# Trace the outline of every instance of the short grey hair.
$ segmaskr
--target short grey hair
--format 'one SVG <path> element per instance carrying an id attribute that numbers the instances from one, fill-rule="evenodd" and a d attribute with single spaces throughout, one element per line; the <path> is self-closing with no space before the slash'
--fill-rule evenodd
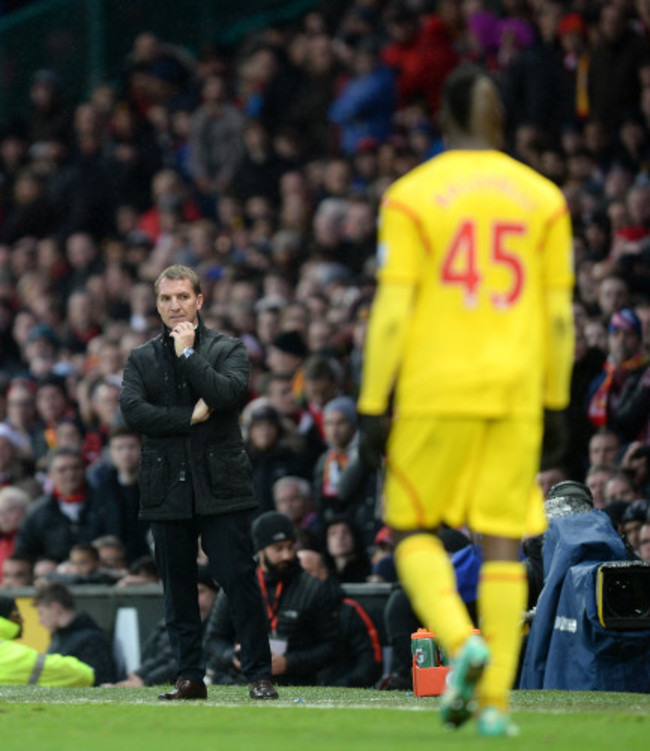
<path id="1" fill-rule="evenodd" d="M 279 491 L 286 486 L 295 485 L 298 489 L 298 491 L 303 498 L 307 499 L 311 499 L 311 487 L 309 482 L 302 477 L 288 475 L 279 479 L 274 483 L 272 488 L 273 498 L 275 499 Z"/>

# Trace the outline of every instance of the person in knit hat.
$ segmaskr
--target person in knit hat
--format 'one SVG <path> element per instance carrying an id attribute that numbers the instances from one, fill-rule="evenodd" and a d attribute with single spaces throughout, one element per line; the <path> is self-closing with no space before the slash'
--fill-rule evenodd
<path id="1" fill-rule="evenodd" d="M 296 533 L 292 522 L 287 516 L 275 511 L 268 511 L 257 517 L 251 527 L 252 543 L 258 557 L 257 576 L 267 616 L 267 628 L 272 656 L 272 672 L 274 682 L 293 685 L 315 685 L 317 672 L 331 662 L 338 653 L 340 635 L 336 601 L 327 587 L 302 569 L 296 555 Z M 242 683 L 240 652 L 230 620 L 226 594 L 221 590 L 207 628 L 207 639 L 210 646 L 211 660 L 209 667 L 213 683 Z"/>

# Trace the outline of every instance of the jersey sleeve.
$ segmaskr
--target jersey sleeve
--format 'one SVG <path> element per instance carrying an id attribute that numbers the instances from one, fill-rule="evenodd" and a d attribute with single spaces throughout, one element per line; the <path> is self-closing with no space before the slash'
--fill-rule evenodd
<path id="1" fill-rule="evenodd" d="M 394 195 L 389 192 L 382 202 L 379 215 L 378 280 L 382 282 L 416 284 L 420 276 L 424 253 L 430 252 L 430 244 L 425 234 L 421 219 L 409 202 L 408 198 L 402 195 Z"/>
<path id="2" fill-rule="evenodd" d="M 572 289 L 574 284 L 574 276 L 572 258 L 572 232 L 569 211 L 563 196 L 559 193 L 556 205 L 548 218 L 546 230 L 540 249 L 543 255 L 544 282 L 546 287 L 550 289 Z"/>

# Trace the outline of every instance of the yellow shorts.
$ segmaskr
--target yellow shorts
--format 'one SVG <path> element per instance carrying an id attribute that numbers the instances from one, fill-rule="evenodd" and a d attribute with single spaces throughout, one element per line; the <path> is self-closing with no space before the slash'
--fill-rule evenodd
<path id="1" fill-rule="evenodd" d="M 494 420 L 471 418 L 424 417 L 420 418 L 398 418 L 394 421 L 388 443 L 384 509 L 384 518 L 387 524 L 398 530 L 431 529 L 444 522 L 452 527 L 467 525 L 476 533 L 513 538 L 539 534 L 546 528 L 542 492 L 535 479 L 538 470 L 542 430 L 541 420 L 514 418 Z"/>

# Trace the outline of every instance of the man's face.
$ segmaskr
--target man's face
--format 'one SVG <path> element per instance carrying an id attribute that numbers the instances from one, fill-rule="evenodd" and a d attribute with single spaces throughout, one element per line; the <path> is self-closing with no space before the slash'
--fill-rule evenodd
<path id="1" fill-rule="evenodd" d="M 81 490 L 85 481 L 83 464 L 80 457 L 64 455 L 59 456 L 54 459 L 50 468 L 49 473 L 55 486 L 60 493 L 65 497 L 75 494 Z"/>
<path id="2" fill-rule="evenodd" d="M 650 562 L 650 523 L 646 523 L 641 526 L 638 543 L 638 552 L 642 560 L 646 562 Z"/>
<path id="3" fill-rule="evenodd" d="M 639 553 L 640 535 L 642 526 L 641 522 L 635 520 L 627 522 L 622 525 L 622 531 L 630 546 L 635 552 Z"/>
<path id="4" fill-rule="evenodd" d="M 605 505 L 604 488 L 606 482 L 610 476 L 610 472 L 598 471 L 589 476 L 585 482 L 592 494 L 595 508 L 600 509 Z"/>
<path id="5" fill-rule="evenodd" d="M 139 439 L 135 436 L 122 435 L 124 436 L 117 436 L 111 439 L 109 449 L 111 460 L 119 472 L 132 472 L 140 465 L 141 445 Z"/>
<path id="6" fill-rule="evenodd" d="M 53 603 L 47 604 L 41 603 L 36 606 L 39 618 L 39 623 L 51 633 L 57 630 L 58 624 L 58 619 L 61 611 L 59 603 Z"/>
<path id="7" fill-rule="evenodd" d="M 331 448 L 342 449 L 346 447 L 354 435 L 355 429 L 346 416 L 337 410 L 330 410 L 324 415 L 323 425 L 326 442 Z"/>
<path id="8" fill-rule="evenodd" d="M 296 555 L 295 550 L 295 543 L 291 540 L 274 543 L 266 547 L 260 551 L 259 556 L 260 563 L 262 570 L 268 573 L 274 573 L 280 578 L 292 569 L 294 565 Z"/>
<path id="9" fill-rule="evenodd" d="M 636 499 L 637 495 L 629 482 L 621 477 L 611 477 L 606 483 L 604 489 L 604 493 L 606 504 L 613 500 L 622 500 L 630 503 Z"/>
<path id="10" fill-rule="evenodd" d="M 307 504 L 306 500 L 302 495 L 298 486 L 294 484 L 287 484 L 278 488 L 275 493 L 275 506 L 277 511 L 287 516 L 294 524 L 299 522 L 305 514 Z"/>
<path id="11" fill-rule="evenodd" d="M 163 278 L 160 282 L 156 304 L 158 312 L 163 322 L 168 328 L 173 329 L 178 323 L 189 322 L 196 326 L 198 320 L 198 312 L 201 308 L 203 303 L 203 294 L 196 294 L 189 279 L 169 279 Z"/>
<path id="12" fill-rule="evenodd" d="M 10 534 L 16 531 L 24 517 L 25 513 L 22 507 L 10 499 L 0 500 L 0 533 L 5 534 Z"/>
<path id="13" fill-rule="evenodd" d="M 33 580 L 31 568 L 30 564 L 26 561 L 5 559 L 2 568 L 2 588 L 31 586 Z"/>
<path id="14" fill-rule="evenodd" d="M 54 385 L 43 385 L 38 391 L 36 399 L 37 409 L 40 416 L 46 423 L 57 422 L 63 417 L 67 407 L 66 399 L 61 389 Z"/>
<path id="15" fill-rule="evenodd" d="M 125 569 L 127 564 L 123 550 L 121 548 L 106 544 L 99 548 L 100 565 L 107 568 L 120 570 Z"/>
<path id="16" fill-rule="evenodd" d="M 618 366 L 640 352 L 641 343 L 639 338 L 635 332 L 622 329 L 616 329 L 608 334 L 608 342 L 611 361 Z"/>
<path id="17" fill-rule="evenodd" d="M 99 564 L 90 553 L 84 550 L 74 550 L 70 553 L 69 560 L 73 573 L 78 576 L 85 577 L 91 574 L 98 568 Z"/>
<path id="18" fill-rule="evenodd" d="M 596 434 L 591 439 L 589 445 L 589 462 L 591 466 L 604 465 L 615 463 L 620 444 L 616 436 L 612 434 Z"/>
<path id="19" fill-rule="evenodd" d="M 309 379 L 305 380 L 304 389 L 307 400 L 321 407 L 336 396 L 337 390 L 336 383 L 327 378 L 320 378 L 316 379 Z"/>
<path id="20" fill-rule="evenodd" d="M 613 278 L 609 278 L 602 281 L 598 293 L 598 303 L 604 315 L 610 315 L 614 312 L 624 307 L 627 302 L 628 294 L 628 288 L 624 281 Z"/>
<path id="21" fill-rule="evenodd" d="M 270 402 L 281 414 L 289 417 L 295 415 L 298 410 L 298 405 L 292 390 L 291 382 L 282 380 L 271 382 L 268 393 L 268 397 Z"/>
<path id="22" fill-rule="evenodd" d="M 330 555 L 335 556 L 343 556 L 350 555 L 354 550 L 354 538 L 347 524 L 343 523 L 336 523 L 327 528 L 327 548 Z"/>

